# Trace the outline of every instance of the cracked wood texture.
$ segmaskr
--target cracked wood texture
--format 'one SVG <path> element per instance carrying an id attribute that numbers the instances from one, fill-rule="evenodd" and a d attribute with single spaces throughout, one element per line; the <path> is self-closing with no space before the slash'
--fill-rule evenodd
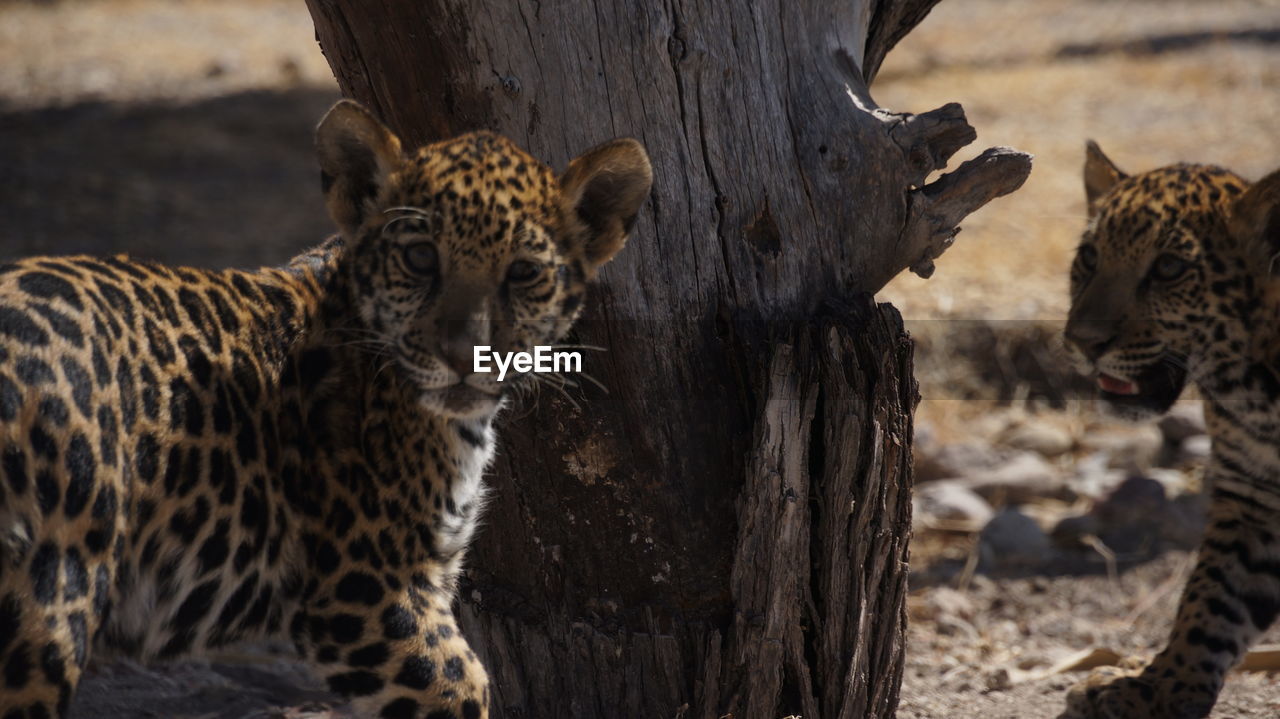
<path id="1" fill-rule="evenodd" d="M 494 717 L 768 717 L 889 717 L 896 706 L 902 665 L 914 386 L 909 342 L 894 308 L 873 303 L 869 295 L 908 265 L 931 262 L 953 235 L 958 209 L 981 202 L 925 194 L 924 178 L 973 136 L 957 105 L 915 117 L 878 109 L 866 85 L 887 51 L 937 0 L 668 0 L 664 2 L 533 0 L 307 0 L 324 50 L 345 93 L 373 108 L 410 146 L 478 128 L 500 131 L 557 168 L 594 144 L 622 135 L 639 138 L 651 154 L 656 183 L 627 247 L 603 272 L 576 339 L 609 351 L 587 354 L 585 368 L 610 390 L 575 390 L 573 403 L 548 393 L 505 414 L 491 502 L 471 556 L 458 605 L 465 632 L 492 675 Z M 950 180 L 971 195 L 984 176 Z"/>

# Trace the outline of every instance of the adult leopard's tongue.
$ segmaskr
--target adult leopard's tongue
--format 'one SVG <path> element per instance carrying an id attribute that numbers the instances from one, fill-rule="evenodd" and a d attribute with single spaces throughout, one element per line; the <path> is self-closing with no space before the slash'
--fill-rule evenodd
<path id="1" fill-rule="evenodd" d="M 1097 379 L 1098 386 L 1104 391 L 1112 394 L 1123 395 L 1133 395 L 1138 393 L 1138 388 L 1135 383 L 1117 378 L 1106 374 L 1100 374 Z"/>

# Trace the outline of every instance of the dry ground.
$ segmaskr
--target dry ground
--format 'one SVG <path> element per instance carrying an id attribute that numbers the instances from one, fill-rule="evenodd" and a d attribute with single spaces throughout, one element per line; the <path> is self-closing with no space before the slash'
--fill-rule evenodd
<path id="1" fill-rule="evenodd" d="M 1216 161 L 1254 178 L 1280 165 L 1280 5 L 1273 1 L 947 0 L 891 55 L 872 92 L 883 106 L 920 112 L 953 100 L 963 103 L 983 145 L 1008 144 L 1036 153 L 1036 167 L 1023 190 L 975 214 L 931 281 L 903 275 L 880 294 L 903 310 L 920 341 L 921 422 L 943 441 L 966 439 L 973 420 L 1017 397 L 1080 396 L 1053 351 L 1055 327 L 1066 311 L 1065 272 L 1083 213 L 1079 174 L 1084 138 L 1094 137 L 1122 167 L 1140 169 L 1180 160 Z M 208 265 L 251 265 L 279 261 L 327 233 L 311 156 L 310 128 L 337 93 L 300 0 L 94 0 L 51 2 L 0 1 L 0 216 L 5 224 L 0 256 L 47 252 L 127 250 L 161 259 Z M 1166 629 L 1186 555 L 1172 555 L 1108 578 L 1104 575 L 975 579 L 962 588 L 922 575 L 912 596 L 909 661 L 901 717 L 1025 717 L 1054 715 L 1070 675 L 1011 683 L 1009 668 L 1034 673 L 1074 649 L 1100 644 L 1127 651 L 1154 650 Z M 271 703 L 315 698 L 303 688 L 275 686 L 280 674 L 196 664 L 157 673 L 120 665 L 100 673 L 79 702 L 79 716 L 274 716 Z M 1215 717 L 1280 715 L 1280 694 L 1270 677 L 1251 673 L 1233 681 Z M 956 548 L 918 546 L 921 565 Z"/>

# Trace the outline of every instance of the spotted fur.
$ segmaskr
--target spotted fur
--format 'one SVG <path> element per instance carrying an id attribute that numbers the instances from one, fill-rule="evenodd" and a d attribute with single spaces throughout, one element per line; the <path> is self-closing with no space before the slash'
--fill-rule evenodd
<path id="1" fill-rule="evenodd" d="M 494 451 L 492 420 L 516 379 L 500 384 L 470 370 L 474 344 L 515 351 L 560 340 L 580 311 L 588 280 L 621 246 L 650 184 L 647 157 L 634 140 L 609 142 L 574 161 L 561 179 L 500 135 L 473 133 L 405 155 L 393 135 L 356 104 L 343 101 L 320 123 L 317 144 L 329 208 L 343 235 L 297 258 L 288 267 L 250 272 L 172 268 L 123 258 L 31 258 L 0 269 L 0 718 L 62 717 L 89 656 L 116 652 L 152 661 L 207 650 L 254 637 L 287 636 L 333 690 L 352 697 L 358 716 L 474 719 L 488 715 L 488 677 L 453 619 L 454 582 L 483 501 L 482 474 Z"/>
<path id="2" fill-rule="evenodd" d="M 1196 566 L 1184 590 L 1169 644 L 1151 663 L 1137 671 L 1103 670 L 1072 691 L 1063 718 L 1132 717 L 1195 719 L 1209 714 L 1229 670 L 1280 612 L 1280 354 L 1277 350 L 1280 285 L 1275 264 L 1280 244 L 1280 172 L 1252 186 L 1236 175 L 1218 167 L 1184 164 L 1127 176 L 1090 143 L 1084 172 L 1091 216 L 1071 272 L 1072 306 L 1066 330 L 1067 343 L 1084 372 L 1098 374 L 1103 396 L 1124 414 L 1147 417 L 1167 410 L 1188 381 L 1196 383 L 1205 402 L 1212 449 L 1205 480 L 1211 496 L 1208 524 Z"/>

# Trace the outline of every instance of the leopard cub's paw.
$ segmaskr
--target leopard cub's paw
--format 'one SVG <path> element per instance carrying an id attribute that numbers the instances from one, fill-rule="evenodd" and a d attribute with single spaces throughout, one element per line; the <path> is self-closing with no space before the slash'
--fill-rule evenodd
<path id="1" fill-rule="evenodd" d="M 1186 683 L 1177 683 L 1178 690 L 1167 684 L 1162 685 L 1141 667 L 1141 659 L 1131 658 L 1120 662 L 1121 666 L 1110 666 L 1097 668 L 1083 681 L 1071 688 L 1067 695 L 1066 707 L 1058 719 L 1198 719 L 1207 716 L 1213 702 L 1212 697 L 1196 695 Z"/>
<path id="2" fill-rule="evenodd" d="M 1134 685 L 1138 683 L 1136 678 L 1141 674 L 1141 668 L 1130 666 L 1104 666 L 1093 670 L 1087 678 L 1074 686 L 1068 691 L 1065 710 L 1059 715 L 1059 719 L 1122 719 L 1126 717 L 1148 716 L 1150 703 L 1141 701 L 1143 692 Z M 1121 665 L 1131 665 L 1132 661 L 1124 660 Z M 1151 692 L 1151 688 L 1147 686 L 1147 692 Z"/>

